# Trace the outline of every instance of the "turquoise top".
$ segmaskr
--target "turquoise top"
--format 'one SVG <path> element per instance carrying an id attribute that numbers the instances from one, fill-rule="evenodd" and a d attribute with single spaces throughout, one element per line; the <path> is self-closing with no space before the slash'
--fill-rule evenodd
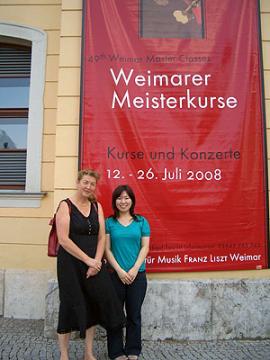
<path id="1" fill-rule="evenodd" d="M 133 220 L 129 225 L 125 226 L 121 224 L 118 220 L 111 217 L 106 219 L 106 234 L 110 234 L 111 250 L 116 260 L 120 267 L 126 271 L 129 271 L 134 265 L 141 249 L 141 238 L 145 236 L 150 236 L 150 227 L 148 221 L 142 216 L 137 215 L 137 221 Z M 144 261 L 138 271 L 145 271 L 145 263 Z"/>

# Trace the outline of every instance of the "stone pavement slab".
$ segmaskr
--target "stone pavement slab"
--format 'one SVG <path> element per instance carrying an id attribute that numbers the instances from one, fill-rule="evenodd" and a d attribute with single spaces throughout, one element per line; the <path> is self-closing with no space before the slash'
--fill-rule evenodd
<path id="1" fill-rule="evenodd" d="M 148 341 L 143 343 L 143 352 L 139 360 L 242 360 L 270 360 L 270 339 L 265 340 L 237 340 L 215 341 L 180 341 Z M 54 360 L 59 359 L 58 345 L 56 340 L 47 339 L 43 336 L 44 320 L 19 320 L 0 317 L 0 360 Z M 84 342 L 81 340 L 72 340 L 70 344 L 70 360 L 83 360 L 83 354 Z M 98 360 L 108 360 L 106 348 L 106 341 L 104 339 L 95 342 L 94 349 Z"/>

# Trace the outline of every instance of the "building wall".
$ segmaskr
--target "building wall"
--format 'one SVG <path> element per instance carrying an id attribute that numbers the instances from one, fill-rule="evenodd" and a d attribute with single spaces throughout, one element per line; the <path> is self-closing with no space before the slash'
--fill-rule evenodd
<path id="1" fill-rule="evenodd" d="M 40 208 L 0 208 L 0 260 L 1 268 L 6 269 L 10 268 L 31 269 L 52 269 L 53 265 L 46 257 L 46 245 L 48 230 L 48 219 L 51 215 L 54 204 L 54 178 L 55 144 L 57 101 L 58 75 L 59 54 L 60 50 L 61 4 L 61 0 L 0 0 L 0 21 L 6 22 L 18 25 L 29 26 L 45 31 L 47 35 L 46 73 L 44 99 L 44 117 L 43 132 L 42 155 L 42 190 L 48 194 L 42 199 Z"/>
<path id="2" fill-rule="evenodd" d="M 82 0 L 0 0 L 0 20 L 39 28 L 47 33 L 48 38 L 47 47 L 46 78 L 44 100 L 44 117 L 42 163 L 42 190 L 48 194 L 42 199 L 40 208 L 0 208 L 0 268 L 5 269 L 44 270 L 55 271 L 55 259 L 47 258 L 47 238 L 49 229 L 48 222 L 60 199 L 73 194 L 78 163 L 78 152 L 80 84 L 81 40 L 82 14 Z M 267 125 L 268 163 L 270 158 L 270 16 L 270 2 L 266 0 L 261 0 L 261 21 L 265 87 L 265 101 Z M 251 271 L 243 271 L 188 273 L 152 274 L 148 277 L 158 279 L 230 278 L 261 278 L 270 276 L 270 270 L 256 270 Z"/>

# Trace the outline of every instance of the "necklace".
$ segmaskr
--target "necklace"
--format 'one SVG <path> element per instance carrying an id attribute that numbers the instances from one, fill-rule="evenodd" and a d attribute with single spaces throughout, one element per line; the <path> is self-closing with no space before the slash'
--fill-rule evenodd
<path id="1" fill-rule="evenodd" d="M 83 215 L 86 217 L 88 217 L 90 210 L 91 205 L 89 201 L 85 202 L 81 202 L 75 198 L 73 198 L 73 202 L 76 207 L 81 213 Z"/>
<path id="2" fill-rule="evenodd" d="M 124 217 L 119 217 L 118 220 L 120 223 L 121 224 L 125 226 L 129 225 L 133 220 L 134 219 L 130 216 L 126 217 L 128 216 Z"/>

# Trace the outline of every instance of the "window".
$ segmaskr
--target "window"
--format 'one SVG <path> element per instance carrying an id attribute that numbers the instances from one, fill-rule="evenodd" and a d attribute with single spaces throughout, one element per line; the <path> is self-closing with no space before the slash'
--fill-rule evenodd
<path id="1" fill-rule="evenodd" d="M 29 95 L 31 62 L 31 44 L 28 46 L 20 46 L 13 44 L 0 43 L 0 135 L 0 189 L 25 189 L 26 169 L 27 141 L 28 110 L 29 106 Z M 8 38 L 2 40 L 8 41 Z"/>
<path id="2" fill-rule="evenodd" d="M 40 207 L 40 200 L 44 195 L 41 191 L 41 161 L 43 114 L 43 97 L 45 81 L 46 35 L 43 31 L 36 29 L 8 23 L 0 22 L 0 207 Z"/>

